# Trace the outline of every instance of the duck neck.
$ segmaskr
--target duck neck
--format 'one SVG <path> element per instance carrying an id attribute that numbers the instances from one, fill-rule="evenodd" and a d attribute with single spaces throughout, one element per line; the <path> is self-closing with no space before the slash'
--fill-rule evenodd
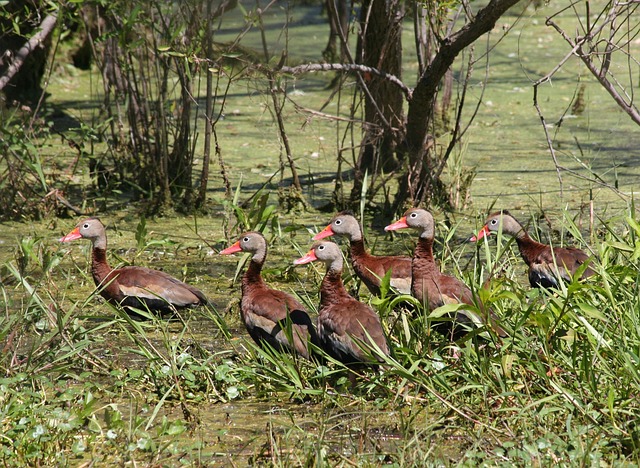
<path id="1" fill-rule="evenodd" d="M 348 295 L 342 281 L 342 271 L 334 268 L 329 268 L 326 273 L 321 285 L 320 296 L 320 306 L 323 307 L 336 303 L 343 297 Z"/>
<path id="2" fill-rule="evenodd" d="M 533 258 L 541 249 L 545 249 L 547 246 L 538 242 L 534 240 L 522 229 L 515 238 L 521 255 L 527 265 L 530 265 Z"/>
<path id="3" fill-rule="evenodd" d="M 355 258 L 365 256 L 367 255 L 367 253 L 364 242 L 362 238 L 354 240 L 350 240 L 350 248 L 351 258 Z"/>
<path id="4" fill-rule="evenodd" d="M 412 279 L 414 282 L 417 278 L 421 278 L 427 276 L 431 276 L 437 272 L 439 273 L 439 270 L 436 264 L 433 254 L 433 245 L 434 241 L 433 238 L 426 238 L 420 237 L 414 251 L 414 255 L 412 261 Z"/>
<path id="5" fill-rule="evenodd" d="M 251 284 L 262 284 L 263 281 L 261 275 L 261 271 L 263 266 L 263 262 L 255 259 L 256 257 L 252 258 L 243 278 L 243 288 L 247 287 Z"/>
<path id="6" fill-rule="evenodd" d="M 108 263 L 106 253 L 106 247 L 94 246 L 92 252 L 92 275 L 96 286 L 100 286 L 110 273 L 112 270 Z"/>

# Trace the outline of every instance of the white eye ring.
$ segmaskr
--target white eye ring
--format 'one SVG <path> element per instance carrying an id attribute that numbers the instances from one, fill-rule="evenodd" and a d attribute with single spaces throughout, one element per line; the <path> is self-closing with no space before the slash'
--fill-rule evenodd
<path id="1" fill-rule="evenodd" d="M 326 247 L 324 245 L 320 245 L 319 247 L 318 245 L 318 250 L 322 250 Z"/>
<path id="2" fill-rule="evenodd" d="M 250 238 L 248 237 L 244 237 L 243 240 L 244 243 L 249 242 Z"/>
<path id="3" fill-rule="evenodd" d="M 413 219 L 414 218 L 417 216 L 417 213 L 413 212 L 415 213 L 411 213 L 410 215 Z"/>
<path id="4" fill-rule="evenodd" d="M 84 229 L 88 229 L 90 225 L 88 224 L 90 223 L 85 223 L 83 226 Z"/>
<path id="5" fill-rule="evenodd" d="M 338 220 L 335 220 L 334 224 L 339 225 L 343 222 L 342 221 L 341 219 L 336 219 Z"/>
<path id="6" fill-rule="evenodd" d="M 497 223 L 497 219 L 492 219 L 490 223 L 493 225 L 496 225 Z"/>

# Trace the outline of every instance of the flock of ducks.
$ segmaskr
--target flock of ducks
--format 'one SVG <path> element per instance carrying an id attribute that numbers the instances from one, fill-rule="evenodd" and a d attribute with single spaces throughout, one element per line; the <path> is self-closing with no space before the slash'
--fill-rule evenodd
<path id="1" fill-rule="evenodd" d="M 242 278 L 241 317 L 250 336 L 259 344 L 298 354 L 308 359 L 312 358 L 315 350 L 322 349 L 333 358 L 351 366 L 382 363 L 389 354 L 389 346 L 378 314 L 368 305 L 349 295 L 342 282 L 343 256 L 337 244 L 323 239 L 332 236 L 345 236 L 350 242 L 350 259 L 354 270 L 373 295 L 380 295 L 381 279 L 388 274 L 391 286 L 402 293 L 411 294 L 430 311 L 446 304 L 462 304 L 439 331 L 455 340 L 473 328 L 483 327 L 502 337 L 508 336 L 498 317 L 475 298 L 469 287 L 457 278 L 441 272 L 433 256 L 435 225 L 433 215 L 424 209 L 411 208 L 397 221 L 385 227 L 388 232 L 412 227 L 419 233 L 413 256 L 373 256 L 366 249 L 361 226 L 350 212 L 338 213 L 323 230 L 313 237 L 314 243 L 308 253 L 292 263 L 302 265 L 317 261 L 325 264 L 326 272 L 320 287 L 320 304 L 315 325 L 303 304 L 290 294 L 268 287 L 260 274 L 267 256 L 267 241 L 261 233 L 253 231 L 243 233 L 234 244 L 221 251 L 221 256 L 245 251 L 251 254 L 251 260 Z M 101 296 L 110 302 L 128 308 L 165 312 L 207 304 L 207 298 L 201 291 L 158 270 L 135 266 L 112 269 L 106 259 L 107 240 L 105 228 L 98 218 L 90 218 L 81 222 L 59 241 L 66 242 L 84 238 L 92 242 L 92 276 Z M 489 215 L 483 228 L 470 240 L 475 241 L 497 231 L 514 237 L 522 257 L 529 268 L 529 280 L 532 287 L 556 288 L 560 279 L 570 281 L 578 272 L 583 279 L 595 273 L 589 266 L 590 257 L 580 249 L 553 247 L 534 241 L 519 222 L 506 210 Z"/>

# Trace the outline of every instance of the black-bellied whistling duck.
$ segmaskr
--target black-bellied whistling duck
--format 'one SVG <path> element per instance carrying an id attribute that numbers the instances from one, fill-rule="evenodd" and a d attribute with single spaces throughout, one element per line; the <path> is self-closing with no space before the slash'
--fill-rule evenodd
<path id="1" fill-rule="evenodd" d="M 529 282 L 532 287 L 558 288 L 558 276 L 566 281 L 570 281 L 580 267 L 591 259 L 584 251 L 577 248 L 567 247 L 555 247 L 537 242 L 531 238 L 523 227 L 506 209 L 492 214 L 488 217 L 484 226 L 479 232 L 477 236 L 473 236 L 470 240 L 476 241 L 481 239 L 493 232 L 498 232 L 501 228 L 503 233 L 514 237 L 518 246 L 521 256 L 529 268 Z M 582 274 L 582 279 L 595 274 L 591 268 L 587 267 Z"/>
<path id="2" fill-rule="evenodd" d="M 242 319 L 251 337 L 261 346 L 265 342 L 276 349 L 294 351 L 306 358 L 310 359 L 309 342 L 319 346 L 315 328 L 304 306 L 290 294 L 268 287 L 262 279 L 261 273 L 267 254 L 267 241 L 261 233 L 250 231 L 242 234 L 239 240 L 219 253 L 225 255 L 242 251 L 253 254 L 249 265 L 242 279 L 242 296 L 240 308 Z M 290 333 L 293 343 L 288 339 L 290 323 Z"/>
<path id="3" fill-rule="evenodd" d="M 391 270 L 390 284 L 401 293 L 410 294 L 411 288 L 411 257 L 403 256 L 375 256 L 366 251 L 361 226 L 352 213 L 346 211 L 337 214 L 323 230 L 314 236 L 312 240 L 318 240 L 335 235 L 348 237 L 350 244 L 350 254 L 353 267 L 356 273 L 372 294 L 380 295 L 380 284 L 387 271 Z"/>
<path id="4" fill-rule="evenodd" d="M 359 365 L 364 363 L 375 364 L 361 348 L 363 346 L 370 346 L 374 355 L 372 343 L 379 348 L 384 355 L 389 355 L 389 349 L 379 317 L 370 307 L 350 296 L 344 287 L 341 276 L 343 267 L 343 259 L 341 250 L 337 244 L 327 241 L 321 241 L 315 243 L 306 255 L 294 261 L 296 265 L 304 264 L 319 260 L 326 264 L 326 273 L 321 284 L 320 293 L 320 303 L 318 319 L 318 335 L 322 346 L 325 351 L 336 359 L 350 366 Z M 382 359 L 378 357 L 377 361 L 381 363 Z"/>
<path id="5" fill-rule="evenodd" d="M 105 227 L 98 218 L 88 218 L 81 222 L 68 234 L 59 240 L 63 243 L 83 238 L 89 239 L 92 243 L 92 276 L 101 296 L 109 302 L 123 306 L 166 313 L 182 308 L 199 306 L 207 303 L 207 299 L 201 291 L 161 271 L 138 266 L 126 266 L 113 270 L 109 265 L 106 257 L 107 239 Z"/>
<path id="6" fill-rule="evenodd" d="M 446 304 L 462 303 L 471 305 L 475 305 L 471 290 L 458 278 L 441 273 L 435 261 L 433 254 L 433 246 L 435 234 L 435 223 L 432 214 L 424 209 L 414 208 L 407 211 L 401 219 L 385 227 L 387 231 L 409 228 L 417 229 L 420 233 L 418 242 L 414 251 L 412 267 L 412 295 L 425 304 L 429 311 Z M 492 312 L 484 313 L 485 317 L 480 316 L 469 310 L 462 309 L 457 311 L 453 321 L 453 327 L 446 332 L 455 339 L 465 331 L 454 325 L 458 323 L 468 325 L 488 322 L 485 316 L 489 315 L 489 323 L 494 332 L 503 337 L 507 334 L 496 322 L 496 318 Z M 484 307 L 480 304 L 479 309 L 483 311 Z"/>

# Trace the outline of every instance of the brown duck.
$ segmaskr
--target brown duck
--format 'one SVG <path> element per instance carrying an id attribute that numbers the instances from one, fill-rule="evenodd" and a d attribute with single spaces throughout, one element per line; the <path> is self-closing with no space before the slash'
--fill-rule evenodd
<path id="1" fill-rule="evenodd" d="M 433 215 L 424 209 L 414 208 L 407 211 L 401 219 L 384 228 L 388 231 L 409 228 L 420 230 L 419 238 L 414 252 L 412 268 L 412 295 L 425 304 L 429 311 L 446 304 L 454 304 L 459 303 L 475 305 L 473 295 L 469 287 L 455 277 L 441 273 L 435 261 L 433 254 L 433 247 L 435 232 L 435 225 Z M 498 325 L 496 315 L 489 311 L 481 316 L 469 310 L 460 309 L 452 319 L 454 326 L 447 327 L 443 324 L 443 328 L 448 328 L 445 333 L 456 339 L 465 332 L 464 328 L 456 326 L 457 323 L 468 325 L 487 323 L 487 318 L 492 329 L 500 336 L 506 336 L 506 332 Z M 484 306 L 480 305 L 481 311 Z"/>
<path id="2" fill-rule="evenodd" d="M 319 344 L 314 326 L 304 306 L 290 294 L 268 287 L 262 278 L 261 273 L 267 254 L 267 241 L 261 233 L 250 231 L 242 234 L 237 242 L 220 252 L 221 256 L 243 251 L 253 254 L 249 265 L 242 279 L 242 296 L 240 310 L 242 319 L 250 336 L 260 345 L 267 343 L 275 349 L 294 351 L 306 358 L 310 359 L 309 343 Z"/>
<path id="3" fill-rule="evenodd" d="M 294 261 L 296 265 L 304 264 L 316 261 L 322 261 L 326 266 L 326 273 L 321 284 L 320 293 L 320 303 L 318 321 L 318 335 L 322 346 L 329 355 L 349 366 L 355 366 L 363 364 L 372 364 L 383 361 L 380 357 L 373 362 L 361 348 L 364 346 L 372 348 L 371 352 L 374 356 L 376 347 L 385 355 L 389 355 L 389 348 L 384 334 L 379 316 L 367 305 L 350 296 L 344 287 L 341 276 L 343 267 L 343 261 L 342 252 L 336 243 L 325 241 L 315 243 L 306 255 Z"/>
<path id="4" fill-rule="evenodd" d="M 312 240 L 319 240 L 331 236 L 346 236 L 350 243 L 350 255 L 354 270 L 358 276 L 367 287 L 371 293 L 379 296 L 381 279 L 391 269 L 390 284 L 401 293 L 410 294 L 411 288 L 411 257 L 405 256 L 373 256 L 366 249 L 361 226 L 352 213 L 345 211 L 335 215 L 328 225 L 319 233 L 314 236 Z"/>
<path id="5" fill-rule="evenodd" d="M 88 239 L 92 242 L 92 276 L 101 296 L 110 302 L 121 306 L 166 313 L 182 308 L 199 306 L 208 303 L 205 295 L 199 290 L 161 271 L 138 266 L 129 266 L 113 269 L 108 264 L 106 255 L 107 239 L 105 227 L 98 218 L 89 218 L 81 222 L 68 234 L 59 240 L 63 243 L 83 238 Z"/>
<path id="6" fill-rule="evenodd" d="M 566 281 L 570 281 L 580 267 L 590 261 L 590 257 L 583 251 L 577 248 L 567 247 L 555 247 L 537 242 L 531 238 L 520 223 L 508 212 L 508 211 L 504 210 L 492 214 L 488 217 L 484 226 L 477 235 L 472 237 L 470 241 L 477 241 L 492 233 L 497 232 L 501 229 L 503 233 L 514 237 L 518 246 L 521 256 L 529 268 L 529 282 L 532 287 L 557 288 L 559 277 Z M 594 274 L 594 270 L 587 266 L 580 278 L 586 278 Z"/>

